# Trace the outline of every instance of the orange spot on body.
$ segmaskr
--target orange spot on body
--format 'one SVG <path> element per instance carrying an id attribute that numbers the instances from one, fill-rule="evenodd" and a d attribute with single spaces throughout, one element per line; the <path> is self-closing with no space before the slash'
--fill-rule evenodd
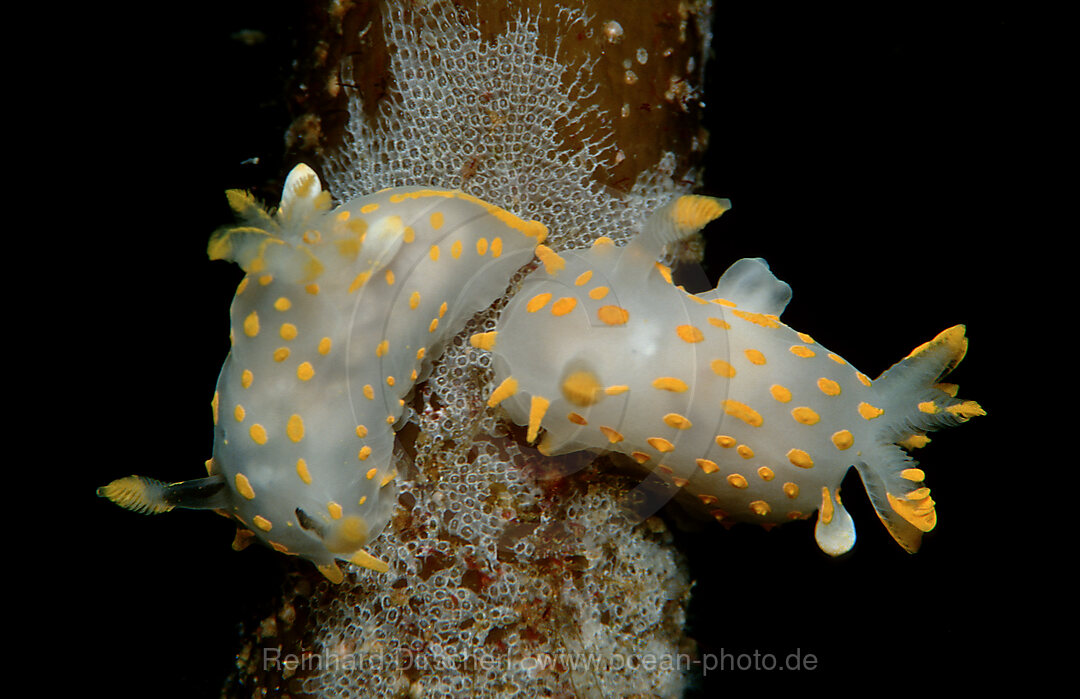
<path id="1" fill-rule="evenodd" d="M 806 451 L 799 449 L 792 449 L 788 451 L 787 456 L 790 462 L 794 465 L 800 468 L 812 468 L 814 464 L 812 459 Z"/>
<path id="2" fill-rule="evenodd" d="M 758 427 L 763 424 L 763 419 L 761 415 L 747 405 L 738 401 L 727 399 L 722 404 L 727 414 L 740 419 L 752 426 Z"/>
<path id="3" fill-rule="evenodd" d="M 237 473 L 234 478 L 235 490 L 248 500 L 253 500 L 256 496 L 248 478 L 243 473 Z"/>
<path id="4" fill-rule="evenodd" d="M 577 300 L 573 297 L 563 297 L 552 303 L 551 312 L 554 316 L 563 316 L 569 314 L 576 306 Z"/>
<path id="5" fill-rule="evenodd" d="M 817 384 L 818 388 L 825 394 L 829 396 L 838 396 L 841 392 L 841 387 L 836 381 L 823 377 L 818 379 Z"/>
<path id="6" fill-rule="evenodd" d="M 744 351 L 745 358 L 753 364 L 758 365 L 766 365 L 766 359 L 763 353 L 755 349 L 748 349 Z"/>
<path id="7" fill-rule="evenodd" d="M 298 458 L 296 465 L 296 471 L 299 478 L 306 484 L 311 484 L 312 478 L 306 462 L 303 458 Z"/>
<path id="8" fill-rule="evenodd" d="M 691 421 L 684 416 L 676 413 L 668 413 L 663 418 L 664 423 L 673 428 L 683 430 L 690 429 L 692 425 Z"/>
<path id="9" fill-rule="evenodd" d="M 628 322 L 629 316 L 628 310 L 614 305 L 606 305 L 599 308 L 597 314 L 599 319 L 604 323 L 608 325 L 622 325 Z"/>
<path id="10" fill-rule="evenodd" d="M 286 432 L 291 441 L 295 442 L 299 442 L 303 439 L 305 430 L 303 421 L 300 415 L 294 414 L 287 420 Z"/>
<path id="11" fill-rule="evenodd" d="M 651 437 L 646 440 L 654 449 L 663 453 L 667 453 L 674 450 L 674 445 L 668 440 L 658 437 Z"/>
<path id="12" fill-rule="evenodd" d="M 610 427 L 601 425 L 599 428 L 602 433 L 606 436 L 610 443 L 617 443 L 623 441 L 624 437 L 620 432 Z"/>
<path id="13" fill-rule="evenodd" d="M 736 309 L 731 311 L 735 316 L 754 324 L 767 328 L 777 328 L 781 325 L 776 315 L 749 312 Z"/>
<path id="14" fill-rule="evenodd" d="M 544 292 L 534 296 L 527 302 L 526 307 L 527 312 L 533 313 L 538 311 L 544 307 L 552 297 L 551 292 Z"/>
<path id="15" fill-rule="evenodd" d="M 244 319 L 242 326 L 245 334 L 249 337 L 254 337 L 258 334 L 260 327 L 259 320 L 257 312 L 253 311 Z"/>
<path id="16" fill-rule="evenodd" d="M 691 325 L 680 325 L 676 327 L 676 332 L 683 341 L 690 343 L 696 343 L 704 341 L 704 337 L 700 329 Z"/>
<path id="17" fill-rule="evenodd" d="M 860 402 L 857 408 L 857 410 L 861 417 L 868 420 L 881 416 L 885 411 L 866 402 Z"/>
<path id="18" fill-rule="evenodd" d="M 765 516 L 771 512 L 771 507 L 766 501 L 760 500 L 749 502 L 749 507 L 756 515 Z"/>
<path id="19" fill-rule="evenodd" d="M 715 359 L 710 362 L 710 366 L 714 373 L 725 378 L 732 378 L 736 375 L 736 371 L 732 365 L 726 361 L 721 359 Z"/>
<path id="20" fill-rule="evenodd" d="M 263 445 L 268 441 L 268 436 L 266 430 L 261 424 L 255 423 L 249 429 L 249 434 L 251 438 L 256 444 Z"/>
<path id="21" fill-rule="evenodd" d="M 709 474 L 716 472 L 720 467 L 712 460 L 701 458 L 696 459 L 696 464 L 701 468 L 704 473 Z"/>
<path id="22" fill-rule="evenodd" d="M 652 383 L 653 387 L 659 390 L 681 393 L 687 391 L 689 387 L 685 382 L 677 378 L 671 377 L 657 377 Z"/>
<path id="23" fill-rule="evenodd" d="M 770 393 L 775 400 L 785 403 L 790 401 L 792 397 L 791 391 L 787 388 L 779 384 L 775 384 L 770 387 Z"/>

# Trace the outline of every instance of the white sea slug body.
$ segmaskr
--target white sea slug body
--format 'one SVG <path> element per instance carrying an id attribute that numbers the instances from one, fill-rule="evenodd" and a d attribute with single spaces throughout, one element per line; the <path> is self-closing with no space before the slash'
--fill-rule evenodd
<path id="1" fill-rule="evenodd" d="M 390 189 L 351 200 L 333 209 L 314 172 L 302 164 L 289 173 L 279 210 L 271 216 L 245 192 L 230 191 L 229 202 L 246 224 L 216 233 L 209 246 L 210 258 L 234 260 L 246 271 L 231 308 L 233 346 L 221 372 L 213 402 L 215 445 L 208 478 L 168 485 L 135 476 L 121 479 L 101 489 L 101 494 L 129 508 L 156 513 L 177 507 L 216 508 L 236 518 L 242 526 L 279 551 L 309 558 L 331 581 L 343 578 L 335 558 L 384 571 L 386 566 L 362 549 L 387 523 L 393 499 L 386 491 L 395 476 L 392 464 L 395 428 L 414 383 L 423 379 L 443 346 L 475 312 L 487 307 L 503 293 L 511 275 L 528 260 L 547 229 L 460 192 L 411 187 Z"/>
<path id="2" fill-rule="evenodd" d="M 873 381 L 806 335 L 784 325 L 778 318 L 791 296 L 790 287 L 774 277 L 761 259 L 742 259 L 730 267 L 713 290 L 694 296 L 671 284 L 670 273 L 656 262 L 663 244 L 696 230 L 727 209 L 727 201 L 689 196 L 678 198 L 654 214 L 640 234 L 622 249 L 601 238 L 591 249 L 557 254 L 540 245 L 537 252 L 544 265 L 531 274 L 503 313 L 497 331 L 474 336 L 473 344 L 494 351 L 497 386 L 488 403 L 501 406 L 548 455 L 593 448 L 621 452 L 695 494 L 718 519 L 779 523 L 819 513 L 815 537 L 823 550 L 835 556 L 852 548 L 855 528 L 839 497 L 839 486 L 848 469 L 855 465 L 883 522 L 900 545 L 913 552 L 936 519 L 923 472 L 901 449 L 924 445 L 925 432 L 983 414 L 977 403 L 955 399 L 956 386 L 936 382 L 959 362 L 968 346 L 962 326 L 951 327 Z"/>

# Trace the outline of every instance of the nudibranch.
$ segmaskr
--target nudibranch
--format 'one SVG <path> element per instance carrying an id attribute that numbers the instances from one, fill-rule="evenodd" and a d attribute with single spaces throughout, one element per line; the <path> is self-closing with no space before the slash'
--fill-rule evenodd
<path id="1" fill-rule="evenodd" d="M 805 333 L 789 328 L 778 319 L 791 297 L 791 287 L 775 278 L 762 259 L 741 259 L 725 271 L 714 290 L 694 295 L 673 284 L 669 270 L 657 262 L 664 245 L 695 232 L 729 208 L 726 200 L 684 195 L 655 211 L 638 236 L 621 249 L 602 237 L 588 250 L 557 253 L 540 244 L 536 251 L 543 265 L 531 273 L 503 312 L 496 331 L 472 336 L 472 345 L 493 351 L 497 383 L 488 401 L 500 406 L 547 455 L 592 448 L 620 452 L 695 495 L 717 519 L 775 524 L 807 517 L 817 509 L 816 541 L 827 554 L 841 555 L 855 544 L 855 525 L 841 503 L 839 487 L 850 466 L 857 469 L 879 517 L 899 544 L 912 553 L 937 520 L 924 473 L 905 451 L 926 444 L 928 431 L 961 423 L 984 412 L 977 403 L 956 398 L 957 386 L 939 382 L 964 356 L 967 346 L 963 325 L 949 328 L 872 381 Z"/>
<path id="2" fill-rule="evenodd" d="M 390 519 L 395 432 L 412 386 L 424 379 L 446 342 L 477 312 L 502 296 L 513 273 L 528 261 L 548 230 L 462 192 L 410 187 L 389 189 L 332 207 L 330 197 L 311 168 L 300 164 L 287 176 L 280 207 L 271 215 L 246 192 L 231 190 L 227 199 L 244 224 L 215 233 L 207 250 L 211 258 L 235 261 L 246 271 L 231 307 L 232 347 L 222 369 L 212 403 L 216 439 L 207 477 L 169 484 L 138 476 L 123 477 L 98 490 L 99 494 L 127 508 L 151 514 L 178 508 L 215 509 L 238 520 L 244 539 L 249 532 L 277 550 L 309 559 L 333 582 L 344 578 L 337 559 L 382 571 L 388 566 L 363 550 Z"/>

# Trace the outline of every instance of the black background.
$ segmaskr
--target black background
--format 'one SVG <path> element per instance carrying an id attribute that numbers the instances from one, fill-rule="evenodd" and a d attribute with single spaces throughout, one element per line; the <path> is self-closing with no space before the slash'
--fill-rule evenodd
<path id="1" fill-rule="evenodd" d="M 1048 234 L 1034 225 L 1024 196 L 1033 98 L 1028 72 L 1037 30 L 1030 19 L 981 8 L 972 12 L 885 2 L 855 12 L 804 7 L 718 8 L 707 94 L 711 138 L 705 192 L 731 198 L 735 208 L 709 229 L 706 271 L 712 280 L 740 256 L 762 256 L 795 293 L 783 318 L 872 377 L 953 323 L 968 325 L 970 354 L 951 378 L 990 414 L 935 437 L 919 456 L 938 505 L 939 523 L 916 556 L 905 554 L 879 524 L 853 472 L 843 491 L 860 536 L 853 552 L 835 561 L 819 552 L 810 522 L 788 525 L 767 533 L 750 525 L 679 534 L 696 584 L 689 629 L 707 654 L 814 654 L 818 668 L 800 672 L 726 671 L 706 677 L 699 696 L 752 688 L 811 687 L 871 691 L 891 685 L 916 691 L 936 676 L 970 684 L 1015 669 L 1036 640 L 1018 624 L 1034 614 L 1031 596 L 1016 585 L 1030 576 L 1014 490 L 1028 464 L 1010 438 L 1010 392 L 1023 371 L 1004 350 L 1039 282 L 1018 274 L 1018 249 L 1039 248 Z M 301 12 L 286 4 L 239 2 L 188 6 L 163 20 L 114 15 L 87 17 L 64 54 L 65 68 L 77 74 L 51 118 L 74 129 L 55 128 L 67 164 L 50 173 L 55 208 L 73 202 L 88 228 L 65 229 L 73 264 L 64 309 L 46 307 L 61 334 L 62 355 L 44 362 L 63 385 L 64 428 L 47 446 L 73 501 L 66 545 L 36 552 L 48 559 L 50 608 L 59 611 L 46 630 L 80 649 L 77 659 L 90 661 L 80 683 L 135 695 L 215 697 L 234 660 L 238 625 L 263 613 L 280 584 L 283 558 L 257 546 L 236 554 L 229 549 L 234 527 L 225 519 L 191 511 L 147 520 L 94 498 L 94 487 L 131 472 L 171 480 L 199 476 L 212 447 L 209 400 L 228 346 L 228 306 L 240 272 L 205 258 L 207 235 L 230 219 L 222 191 L 251 186 L 272 203 L 278 192 L 257 188 L 288 170 L 280 155 L 289 118 L 284 96 Z M 265 31 L 267 41 L 251 48 L 229 37 L 241 28 Z M 77 193 L 55 189 L 55 179 L 78 173 Z"/>

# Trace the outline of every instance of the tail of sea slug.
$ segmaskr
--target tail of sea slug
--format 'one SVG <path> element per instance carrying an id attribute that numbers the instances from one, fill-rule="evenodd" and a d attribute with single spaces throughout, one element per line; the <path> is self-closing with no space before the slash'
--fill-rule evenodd
<path id="1" fill-rule="evenodd" d="M 905 451 L 923 446 L 929 441 L 925 433 L 944 427 L 956 425 L 986 413 L 977 403 L 956 398 L 958 386 L 938 382 L 964 358 L 968 345 L 964 326 L 956 325 L 940 333 L 932 340 L 920 346 L 872 382 L 877 397 L 875 406 L 864 402 L 859 408 L 861 414 L 877 425 L 876 440 L 861 451 L 860 460 L 855 464 L 878 515 L 896 541 L 908 552 L 918 551 L 923 533 L 932 530 L 936 523 L 936 512 L 929 488 L 923 485 L 924 473 Z"/>

